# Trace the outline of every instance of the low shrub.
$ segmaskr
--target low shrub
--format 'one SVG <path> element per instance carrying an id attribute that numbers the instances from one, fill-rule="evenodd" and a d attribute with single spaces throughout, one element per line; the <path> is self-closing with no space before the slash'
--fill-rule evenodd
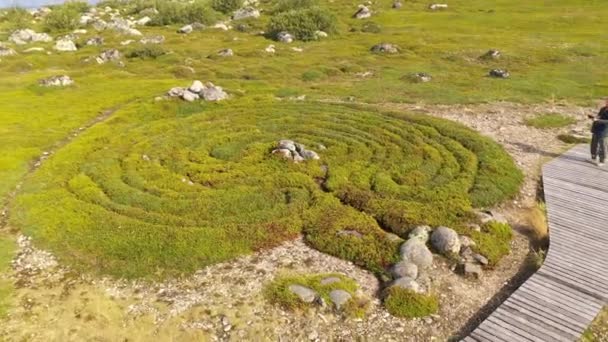
<path id="1" fill-rule="evenodd" d="M 158 46 L 146 46 L 144 47 L 136 48 L 126 53 L 125 56 L 130 59 L 134 58 L 147 59 L 155 59 L 160 56 L 166 54 L 166 51 L 162 48 Z"/>
<path id="2" fill-rule="evenodd" d="M 412 318 L 423 317 L 428 316 L 437 312 L 439 308 L 439 303 L 437 297 L 434 295 L 421 294 L 413 291 L 397 287 L 392 287 L 387 290 L 386 296 L 384 300 L 384 304 L 389 313 L 397 317 Z"/>
<path id="3" fill-rule="evenodd" d="M 327 33 L 332 33 L 336 31 L 337 24 L 337 20 L 334 14 L 328 10 L 318 7 L 309 8 L 291 10 L 273 15 L 269 23 L 267 30 L 271 37 L 276 37 L 277 33 L 282 31 L 286 31 L 294 35 L 296 39 L 307 41 L 316 39 L 315 31 L 323 31 Z"/>
<path id="4" fill-rule="evenodd" d="M 559 128 L 568 126 L 577 122 L 575 119 L 569 116 L 553 113 L 544 114 L 538 115 L 534 117 L 525 119 L 524 122 L 527 126 L 533 127 L 541 129 Z"/>
<path id="5" fill-rule="evenodd" d="M 311 70 L 304 72 L 302 75 L 302 80 L 305 81 L 314 81 L 322 78 L 325 76 L 322 72 L 315 70 Z"/>
<path id="6" fill-rule="evenodd" d="M 273 13 L 279 13 L 286 12 L 292 10 L 302 9 L 314 7 L 318 6 L 318 0 L 279 0 L 276 5 L 272 12 Z"/>
<path id="7" fill-rule="evenodd" d="M 212 8 L 217 11 L 226 14 L 228 14 L 240 8 L 243 4 L 243 0 L 212 0 L 211 5 Z"/>
<path id="8" fill-rule="evenodd" d="M 513 235 L 512 228 L 507 224 L 494 221 L 490 221 L 482 226 L 482 232 L 471 231 L 471 237 L 475 242 L 476 244 L 473 248 L 475 251 L 485 256 L 488 260 L 488 265 L 492 267 L 496 265 L 502 258 L 510 253 L 510 245 Z"/>
<path id="9" fill-rule="evenodd" d="M 30 25 L 32 18 L 31 14 L 26 10 L 22 8 L 18 7 L 14 7 L 9 9 L 5 11 L 3 15 L 0 15 L 0 23 L 5 23 L 7 28 L 11 31 L 24 28 Z"/>
<path id="10" fill-rule="evenodd" d="M 157 1 L 156 8 L 159 13 L 150 21 L 149 25 L 155 26 L 159 26 L 175 24 L 189 24 L 197 22 L 203 24 L 212 24 L 222 17 L 214 9 L 210 7 L 208 3 L 201 0 L 197 0 L 192 2 Z"/>
<path id="11" fill-rule="evenodd" d="M 44 26 L 47 31 L 65 31 L 72 30 L 78 27 L 80 16 L 88 7 L 86 3 L 74 1 L 76 2 L 67 2 L 64 4 L 59 6 L 53 7 L 52 11 L 44 18 Z"/>

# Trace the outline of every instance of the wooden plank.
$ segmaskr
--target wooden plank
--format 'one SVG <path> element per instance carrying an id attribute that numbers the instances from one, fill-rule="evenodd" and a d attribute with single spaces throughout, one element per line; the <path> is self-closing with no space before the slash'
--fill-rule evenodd
<path id="1" fill-rule="evenodd" d="M 534 284 L 535 283 L 541 285 L 545 287 L 553 289 L 558 290 L 562 293 L 566 294 L 576 301 L 583 302 L 590 302 L 595 303 L 596 299 L 593 297 L 583 293 L 579 291 L 573 291 L 573 288 L 554 279 L 549 277 L 542 273 L 538 273 L 526 281 Z M 599 302 L 598 305 L 602 305 Z"/>
<path id="2" fill-rule="evenodd" d="M 520 327 L 509 320 L 505 320 L 501 318 L 499 318 L 495 311 L 487 320 L 490 324 L 494 324 L 494 327 L 499 327 L 503 329 L 502 331 L 506 330 L 510 332 L 510 336 L 515 336 L 514 341 L 542 341 L 537 337 L 520 328 Z"/>
<path id="3" fill-rule="evenodd" d="M 561 315 L 566 316 L 569 322 L 574 322 L 577 324 L 586 325 L 588 322 L 587 317 L 575 310 L 571 307 L 564 307 L 563 304 L 557 304 L 554 302 L 550 302 L 536 296 L 530 292 L 522 291 L 513 294 L 512 297 L 519 301 L 526 302 L 532 304 L 537 306 L 535 307 L 545 307 L 548 309 L 554 310 L 554 312 L 559 312 Z"/>
<path id="4" fill-rule="evenodd" d="M 591 281 L 591 279 L 587 277 L 574 275 L 567 273 L 562 270 L 558 268 L 548 267 L 543 268 L 543 272 L 549 275 L 559 279 L 567 283 L 581 291 L 593 296 L 600 300 L 608 300 L 606 296 L 607 291 L 605 286 L 599 285 L 595 283 L 591 284 L 587 283 Z"/>
<path id="5" fill-rule="evenodd" d="M 586 260 L 583 262 L 581 262 L 580 258 L 573 257 L 572 255 L 567 255 L 564 253 L 555 253 L 546 256 L 545 262 L 551 264 L 555 265 L 559 264 L 560 266 L 568 269 L 573 268 L 579 268 L 583 270 L 587 273 L 593 273 L 597 279 L 603 282 L 608 283 L 608 277 L 602 274 L 608 268 L 605 264 L 596 262 L 592 260 Z"/>
<path id="6" fill-rule="evenodd" d="M 570 308 L 574 311 L 575 310 L 581 315 L 593 315 L 596 310 L 592 307 L 583 302 L 578 302 L 565 297 L 554 291 L 548 288 L 539 285 L 526 282 L 523 286 L 524 289 L 528 290 L 530 295 L 543 299 L 546 301 L 556 301 L 566 308 Z"/>
<path id="7" fill-rule="evenodd" d="M 524 342 L 529 341 L 533 341 L 532 339 L 528 338 L 523 334 L 519 334 L 506 328 L 502 325 L 497 324 L 491 320 L 485 320 L 484 323 L 484 330 L 493 332 L 492 335 L 498 337 L 494 340 L 502 340 L 506 342 L 515 341 L 520 341 Z"/>
<path id="8" fill-rule="evenodd" d="M 544 292 L 538 292 L 531 288 L 527 287 L 524 290 L 513 295 L 523 296 L 542 305 L 550 305 L 569 314 L 571 318 L 579 321 L 582 323 L 586 323 L 586 318 L 592 315 L 589 311 L 588 312 L 589 308 L 574 306 L 565 303 L 558 298 L 548 295 Z"/>
<path id="9" fill-rule="evenodd" d="M 560 331 L 574 339 L 578 338 L 580 335 L 579 329 L 574 329 L 568 325 L 564 324 L 558 320 L 557 322 L 553 319 L 556 318 L 549 313 L 541 310 L 539 308 L 533 307 L 522 306 L 515 302 L 508 302 L 508 301 L 500 305 L 511 310 L 516 311 L 523 317 L 530 317 L 530 321 L 539 320 L 543 323 L 552 328 Z"/>
<path id="10" fill-rule="evenodd" d="M 540 321 L 531 322 L 528 317 L 521 317 L 518 313 L 501 306 L 500 306 L 494 311 L 493 315 L 499 318 L 508 319 L 513 322 L 517 322 L 519 328 L 525 331 L 543 341 L 551 341 L 572 342 L 567 337 L 560 332 L 554 330 L 544 325 Z"/>
<path id="11" fill-rule="evenodd" d="M 535 313 L 547 319 L 559 324 L 562 324 L 567 327 L 574 331 L 580 332 L 585 330 L 587 325 L 576 320 L 572 320 L 560 310 L 556 310 L 549 306 L 540 306 L 536 303 L 522 296 L 514 297 L 516 296 L 512 296 L 504 303 L 512 303 L 516 304 L 520 307 Z"/>

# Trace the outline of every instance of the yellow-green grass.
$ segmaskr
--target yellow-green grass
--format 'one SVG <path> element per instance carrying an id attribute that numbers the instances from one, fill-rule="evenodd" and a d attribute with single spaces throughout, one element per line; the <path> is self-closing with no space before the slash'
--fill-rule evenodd
<path id="1" fill-rule="evenodd" d="M 13 239 L 1 233 L 0 234 L 0 319 L 6 314 L 6 311 L 11 303 L 12 284 L 9 280 L 4 278 L 4 275 L 8 272 L 15 248 L 15 244 Z"/>
<path id="2" fill-rule="evenodd" d="M 303 310 L 317 304 L 315 303 L 305 303 L 295 294 L 288 289 L 292 285 L 300 285 L 312 289 L 317 293 L 318 297 L 323 299 L 327 303 L 331 303 L 329 295 L 331 291 L 340 289 L 349 293 L 352 297 L 350 301 L 346 303 L 342 309 L 346 315 L 354 317 L 364 317 L 369 301 L 362 298 L 357 297 L 356 293 L 358 286 L 356 282 L 352 279 L 340 274 L 329 273 L 327 274 L 313 274 L 309 275 L 287 274 L 277 276 L 274 280 L 265 286 L 264 291 L 264 295 L 270 302 L 281 306 L 290 310 Z M 337 278 L 340 280 L 323 285 L 321 281 L 328 278 Z"/>
<path id="3" fill-rule="evenodd" d="M 524 123 L 529 126 L 541 129 L 562 128 L 576 123 L 576 120 L 572 117 L 566 115 L 554 113 L 545 113 L 547 114 L 542 114 L 532 117 L 525 119 Z"/>
<path id="4" fill-rule="evenodd" d="M 118 276 L 134 277 L 185 273 L 206 265 L 272 246 L 303 232 L 308 242 L 319 250 L 350 260 L 380 274 L 397 259 L 397 245 L 388 238 L 381 227 L 404 237 L 412 226 L 420 224 L 465 226 L 474 205 L 493 205 L 516 193 L 523 177 L 507 153 L 496 143 L 458 124 L 421 115 L 382 113 L 370 108 L 305 102 L 295 103 L 242 99 L 220 104 L 194 105 L 174 101 L 156 102 L 149 100 L 129 104 L 118 110 L 110 120 L 92 128 L 80 138 L 61 150 L 26 181 L 12 208 L 11 223 L 72 265 Z M 293 139 L 320 153 L 321 160 L 295 164 L 276 158 L 269 153 L 279 139 Z M 355 194 L 365 194 L 365 203 L 358 200 Z M 342 231 L 357 231 L 360 237 Z M 329 171 L 326 176 L 321 165 L 326 165 Z"/>

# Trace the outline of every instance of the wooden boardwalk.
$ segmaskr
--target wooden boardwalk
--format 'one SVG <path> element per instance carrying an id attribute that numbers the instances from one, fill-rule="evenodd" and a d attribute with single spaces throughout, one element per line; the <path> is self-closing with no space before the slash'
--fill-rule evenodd
<path id="1" fill-rule="evenodd" d="M 468 342 L 501 341 L 508 342 L 531 341 L 577 341 L 604 305 L 608 304 L 608 166 L 599 168 L 588 161 L 589 154 L 587 145 L 580 145 L 543 166 L 543 180 L 550 235 L 550 245 L 544 265 L 522 285 L 467 337 L 462 340 Z"/>

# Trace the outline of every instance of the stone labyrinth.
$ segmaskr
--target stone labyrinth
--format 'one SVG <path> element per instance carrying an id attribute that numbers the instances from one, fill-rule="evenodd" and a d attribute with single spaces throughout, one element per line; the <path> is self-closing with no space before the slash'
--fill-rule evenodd
<path id="1" fill-rule="evenodd" d="M 103 273 L 127 277 L 185 274 L 207 265 L 273 246 L 302 234 L 308 243 L 319 250 L 354 262 L 378 274 L 383 274 L 399 257 L 397 234 L 405 239 L 409 231 L 419 224 L 448 225 L 462 232 L 473 219 L 472 208 L 495 204 L 516 192 L 521 176 L 508 155 L 495 143 L 460 125 L 420 115 L 382 113 L 370 108 L 314 103 L 262 102 L 245 105 L 220 104 L 177 115 L 184 103 L 147 104 L 131 113 L 126 109 L 118 112 L 108 122 L 98 125 L 59 152 L 30 177 L 15 202 L 13 220 L 44 247 L 75 267 L 96 267 Z M 272 153 L 281 139 L 293 140 L 318 153 L 319 159 L 294 163 Z"/>

